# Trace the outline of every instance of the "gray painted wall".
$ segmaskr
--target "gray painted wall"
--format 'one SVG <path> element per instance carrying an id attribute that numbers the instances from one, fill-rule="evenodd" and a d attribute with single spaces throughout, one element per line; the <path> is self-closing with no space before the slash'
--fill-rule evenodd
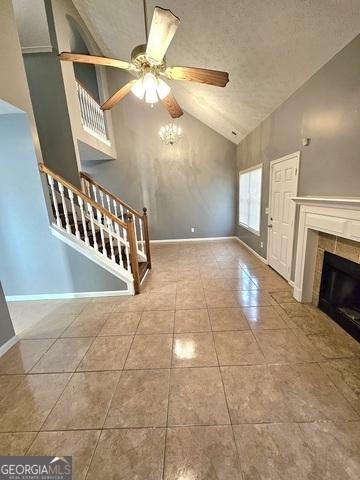
<path id="1" fill-rule="evenodd" d="M 360 196 L 360 117 L 359 113 L 360 97 L 360 36 L 358 36 L 321 69 L 237 146 L 237 161 L 238 171 L 263 162 L 263 176 L 261 226 L 260 238 L 237 225 L 237 236 L 261 255 L 266 258 L 267 240 L 267 216 L 264 209 L 268 206 L 269 188 L 269 167 L 270 161 L 291 153 L 301 150 L 299 186 L 299 195 L 352 196 Z M 312 138 L 309 147 L 302 147 L 302 137 Z M 259 245 L 264 242 L 264 249 Z M 238 214 L 235 223 L 238 224 Z"/>
<path id="2" fill-rule="evenodd" d="M 0 347 L 5 344 L 8 340 L 14 336 L 15 334 L 12 322 L 7 305 L 5 299 L 1 283 L 0 281 Z"/>
<path id="3" fill-rule="evenodd" d="M 183 128 L 183 138 L 179 143 L 172 146 L 163 144 L 159 137 L 158 132 L 161 126 L 170 122 L 171 118 L 160 103 L 152 108 L 130 93 L 125 99 L 112 110 L 112 115 L 118 155 L 117 160 L 102 162 L 84 162 L 84 169 L 95 176 L 98 180 L 136 208 L 149 207 L 151 239 L 160 239 L 225 236 L 234 235 L 235 186 L 235 145 L 193 117 L 185 113 L 176 123 Z M 109 88 L 112 93 L 130 79 L 125 73 L 109 71 Z M 191 234 L 191 227 L 195 227 L 195 232 Z"/>
<path id="4" fill-rule="evenodd" d="M 125 284 L 53 236 L 50 232 L 45 200 L 26 114 L 9 114 L 0 116 L 0 212 L 3 226 L 0 230 L 0 276 L 6 295 L 26 295 L 100 291 L 125 289 Z"/>
<path id="5" fill-rule="evenodd" d="M 24 55 L 24 61 L 30 92 L 44 163 L 71 182 L 76 186 L 80 185 L 79 177 L 72 133 L 71 129 L 60 63 L 56 53 L 37 53 Z"/>

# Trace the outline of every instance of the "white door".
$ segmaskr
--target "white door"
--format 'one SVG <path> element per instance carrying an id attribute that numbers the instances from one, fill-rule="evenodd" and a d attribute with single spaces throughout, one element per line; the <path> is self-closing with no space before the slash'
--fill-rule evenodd
<path id="1" fill-rule="evenodd" d="M 295 210 L 295 204 L 290 198 L 297 196 L 300 152 L 272 161 L 270 165 L 270 194 L 268 224 L 269 253 L 268 256 L 270 266 L 272 267 L 286 279 L 290 280 L 294 234 Z"/>

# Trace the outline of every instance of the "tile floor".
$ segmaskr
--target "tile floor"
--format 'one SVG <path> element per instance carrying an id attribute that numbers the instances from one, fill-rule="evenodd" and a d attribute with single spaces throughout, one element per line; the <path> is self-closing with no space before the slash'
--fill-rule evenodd
<path id="1" fill-rule="evenodd" d="M 296 303 L 286 282 L 237 243 L 232 241 L 153 245 L 153 269 L 146 280 L 141 294 L 135 297 L 114 297 L 65 301 L 13 303 L 9 306 L 14 320 L 22 326 L 37 319 L 36 324 L 21 334 L 21 341 L 0 359 L 0 454 L 26 454 L 73 455 L 76 479 L 159 480 L 277 480 L 360 479 L 360 346 L 331 320 L 314 307 Z"/>

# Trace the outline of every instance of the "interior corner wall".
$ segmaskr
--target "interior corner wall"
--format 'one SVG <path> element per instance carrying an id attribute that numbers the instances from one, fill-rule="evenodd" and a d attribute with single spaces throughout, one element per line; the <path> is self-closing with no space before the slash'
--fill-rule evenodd
<path id="1" fill-rule="evenodd" d="M 136 98 L 132 93 L 111 110 L 118 158 L 112 161 L 84 162 L 83 169 L 87 171 L 131 205 L 140 210 L 145 206 L 149 209 L 150 233 L 151 239 L 183 239 L 205 237 L 234 236 L 235 187 L 236 146 L 228 140 L 187 113 L 173 122 L 183 128 L 183 139 L 174 145 L 165 145 L 161 140 L 158 133 L 161 126 L 171 122 L 171 118 L 161 103 L 153 107 Z M 112 93 L 129 80 L 128 75 L 117 71 L 108 71 L 109 87 Z"/>
<path id="2" fill-rule="evenodd" d="M 270 161 L 301 150 L 299 185 L 299 195 L 332 196 L 360 196 L 360 117 L 359 113 L 360 97 L 360 36 L 358 36 L 325 65 L 298 90 L 239 144 L 237 148 L 237 178 L 239 171 L 260 163 L 263 164 L 262 198 L 261 207 L 261 229 L 259 237 L 238 225 L 238 211 L 236 219 L 238 237 L 263 257 L 267 257 L 267 227 L 268 219 L 265 213 L 269 198 L 269 187 Z M 311 139 L 308 147 L 302 147 L 302 141 L 303 137 Z"/>
<path id="3" fill-rule="evenodd" d="M 0 281 L 0 347 L 13 337 L 14 337 L 15 333 L 10 315 L 5 299 L 1 283 Z"/>

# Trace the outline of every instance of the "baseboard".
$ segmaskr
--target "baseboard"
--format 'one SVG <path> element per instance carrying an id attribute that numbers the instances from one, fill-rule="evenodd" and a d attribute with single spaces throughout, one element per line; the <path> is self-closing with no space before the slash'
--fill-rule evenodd
<path id="1" fill-rule="evenodd" d="M 39 300 L 67 299 L 72 299 L 92 297 L 98 297 L 117 296 L 130 295 L 134 294 L 129 290 L 122 290 L 120 291 L 110 291 L 90 292 L 68 293 L 43 294 L 27 295 L 11 295 L 5 296 L 6 301 L 16 301 Z"/>
<path id="2" fill-rule="evenodd" d="M 17 335 L 15 335 L 6 342 L 0 347 L 0 357 L 4 355 L 9 349 L 17 343 L 19 339 Z"/>
<path id="3" fill-rule="evenodd" d="M 294 288 L 295 286 L 294 281 L 290 280 L 288 280 L 288 284 L 292 287 Z"/>
<path id="4" fill-rule="evenodd" d="M 227 240 L 236 238 L 237 237 L 230 236 L 226 236 L 224 237 L 207 237 L 189 238 L 185 238 L 157 240 L 151 240 L 150 243 L 152 244 L 167 243 L 188 242 L 193 242 L 210 241 L 223 240 Z"/>
<path id="5" fill-rule="evenodd" d="M 261 261 L 266 264 L 268 265 L 268 260 L 263 257 L 254 250 L 247 244 L 239 238 L 237 237 L 231 237 L 234 238 L 242 245 L 246 248 L 256 257 Z"/>

